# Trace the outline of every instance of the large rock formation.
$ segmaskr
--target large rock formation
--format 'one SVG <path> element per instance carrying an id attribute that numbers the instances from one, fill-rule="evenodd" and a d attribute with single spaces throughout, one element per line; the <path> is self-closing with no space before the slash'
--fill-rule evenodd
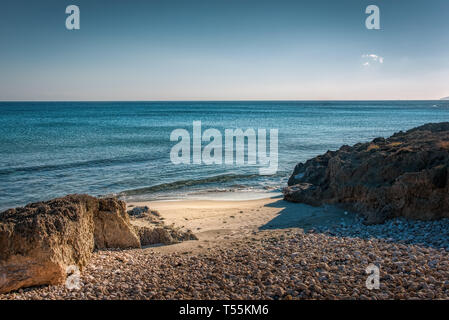
<path id="1" fill-rule="evenodd" d="M 70 195 L 65 197 L 43 202 L 30 204 L 24 207 L 8 210 L 0 213 L 0 294 L 23 287 L 47 284 L 56 284 L 65 281 L 67 267 L 73 265 L 81 269 L 86 265 L 94 248 L 119 248 L 140 247 L 140 241 L 126 214 L 124 202 L 113 199 L 99 199 L 86 195 Z"/>
<path id="2" fill-rule="evenodd" d="M 388 139 L 378 138 L 369 143 L 359 143 L 353 146 L 343 146 L 337 151 L 329 151 L 324 154 L 297 165 L 288 182 L 288 187 L 284 189 L 284 200 L 304 203 L 316 206 L 326 203 L 339 205 L 362 214 L 366 217 L 366 223 L 382 223 L 386 219 L 399 216 L 414 219 L 428 220 L 449 217 L 449 122 L 428 124 L 403 132 L 396 133 Z"/>

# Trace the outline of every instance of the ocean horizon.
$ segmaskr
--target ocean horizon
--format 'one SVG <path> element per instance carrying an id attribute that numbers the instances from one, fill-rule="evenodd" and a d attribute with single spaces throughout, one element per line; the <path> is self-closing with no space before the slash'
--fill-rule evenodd
<path id="1" fill-rule="evenodd" d="M 433 100 L 319 101 L 275 100 L 257 101 L 243 100 L 239 101 L 108 101 L 76 102 L 0 102 L 0 151 L 2 155 L 0 162 L 0 210 L 74 193 L 86 193 L 97 196 L 116 196 L 127 201 L 198 199 L 216 199 L 239 200 L 273 196 L 280 193 L 296 163 L 303 162 L 328 150 L 336 150 L 343 146 L 368 141 L 377 137 L 387 137 L 396 132 L 404 131 L 429 122 L 449 121 L 449 101 Z M 262 176 L 258 174 L 259 165 L 175 165 L 170 162 L 170 150 L 176 142 L 170 141 L 170 132 L 179 128 L 192 132 L 192 121 L 201 121 L 203 129 L 214 128 L 222 132 L 226 129 L 279 129 L 279 159 L 278 170 L 274 175 Z"/>

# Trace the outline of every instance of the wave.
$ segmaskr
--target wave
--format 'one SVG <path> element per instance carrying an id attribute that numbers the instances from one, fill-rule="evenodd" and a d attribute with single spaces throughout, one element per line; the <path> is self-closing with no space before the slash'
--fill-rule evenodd
<path id="1" fill-rule="evenodd" d="M 209 184 L 218 183 L 224 183 L 236 180 L 249 180 L 262 177 L 266 179 L 266 176 L 261 176 L 258 174 L 223 174 L 204 178 L 200 179 L 194 179 L 180 180 L 172 182 L 160 184 L 152 186 L 128 190 L 123 191 L 118 194 L 120 196 L 133 196 L 154 193 L 161 191 L 173 190 L 180 189 L 186 187 L 191 187 Z M 285 173 L 278 173 L 269 177 L 281 177 L 285 175 Z"/>
<path id="2" fill-rule="evenodd" d="M 57 164 L 41 165 L 22 167 L 16 167 L 5 169 L 0 169 L 0 175 L 6 175 L 23 172 L 37 172 L 48 171 L 65 170 L 69 169 L 90 167 L 101 166 L 105 166 L 125 164 L 136 163 L 159 160 L 163 159 L 163 157 L 139 157 L 131 156 L 129 157 L 112 158 L 102 159 L 98 159 L 86 161 L 82 161 L 67 163 Z"/>

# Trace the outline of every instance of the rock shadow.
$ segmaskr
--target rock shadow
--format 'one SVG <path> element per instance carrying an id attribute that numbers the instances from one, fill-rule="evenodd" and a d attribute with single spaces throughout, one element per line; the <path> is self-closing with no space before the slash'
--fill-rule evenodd
<path id="1" fill-rule="evenodd" d="M 403 218 L 397 218 L 389 220 L 382 224 L 372 225 L 363 225 L 363 219 L 358 215 L 334 206 L 326 205 L 315 207 L 300 203 L 294 203 L 282 200 L 265 205 L 269 207 L 282 208 L 278 216 L 259 228 L 259 230 L 285 229 L 288 228 L 301 228 L 306 232 L 312 229 L 319 233 L 323 233 L 334 236 L 353 238 L 358 238 L 367 240 L 374 239 L 395 243 L 407 245 L 416 245 L 449 251 L 449 218 L 431 221 L 410 220 Z"/>
<path id="2" fill-rule="evenodd" d="M 261 230 L 295 228 L 300 228 L 306 231 L 320 226 L 323 227 L 329 227 L 337 225 L 354 223 L 357 219 L 356 215 L 334 206 L 326 205 L 316 207 L 300 203 L 293 203 L 281 199 L 275 202 L 267 204 L 266 207 L 282 208 L 278 216 L 259 228 Z"/>

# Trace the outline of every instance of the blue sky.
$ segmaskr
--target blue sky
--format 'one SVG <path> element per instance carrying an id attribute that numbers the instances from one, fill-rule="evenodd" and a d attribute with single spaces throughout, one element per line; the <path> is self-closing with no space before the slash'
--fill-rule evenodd
<path id="1" fill-rule="evenodd" d="M 312 1 L 262 0 L 176 0 L 120 1 L 116 0 L 46 1 L 2 0 L 0 10 L 0 100 L 229 100 L 250 99 L 329 100 L 412 99 L 436 99 L 449 95 L 449 0 L 371 0 L 316 0 Z M 65 7 L 72 4 L 78 5 L 81 12 L 81 30 L 70 31 L 65 28 Z M 381 30 L 366 30 L 365 25 L 365 8 L 371 4 L 379 5 L 381 15 Z"/>

